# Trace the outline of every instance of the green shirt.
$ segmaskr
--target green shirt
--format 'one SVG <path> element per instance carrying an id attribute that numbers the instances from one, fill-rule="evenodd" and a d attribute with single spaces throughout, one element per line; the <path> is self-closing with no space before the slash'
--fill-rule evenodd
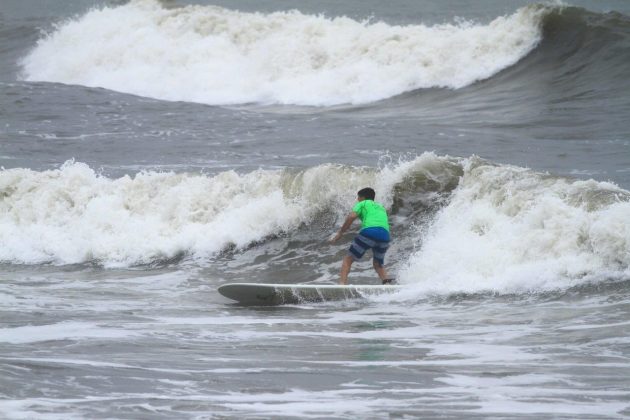
<path id="1" fill-rule="evenodd" d="M 387 212 L 382 205 L 371 200 L 366 199 L 357 203 L 353 208 L 352 211 L 356 213 L 362 222 L 361 230 L 362 229 L 373 227 L 381 227 L 385 229 L 389 232 L 390 228 L 389 228 Z"/>

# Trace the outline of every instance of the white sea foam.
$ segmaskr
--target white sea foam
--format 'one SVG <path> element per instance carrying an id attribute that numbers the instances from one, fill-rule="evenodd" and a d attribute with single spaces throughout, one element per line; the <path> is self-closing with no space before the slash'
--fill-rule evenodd
<path id="1" fill-rule="evenodd" d="M 67 162 L 60 169 L 40 172 L 24 169 L 0 170 L 0 261 L 27 263 L 49 262 L 63 264 L 98 261 L 108 265 L 129 265 L 147 263 L 170 258 L 185 253 L 205 257 L 231 246 L 243 247 L 269 236 L 291 231 L 311 219 L 316 212 L 337 202 L 352 203 L 354 192 L 374 182 L 375 171 L 349 168 L 333 165 L 323 165 L 295 174 L 279 170 L 260 170 L 245 174 L 228 171 L 214 175 L 162 173 L 150 172 L 114 179 L 100 176 L 84 163 Z"/>
<path id="2" fill-rule="evenodd" d="M 529 6 L 484 25 L 468 22 L 430 26 L 420 24 L 404 26 L 389 25 L 382 22 L 359 22 L 349 18 L 306 15 L 296 11 L 270 13 L 244 13 L 211 6 L 163 7 L 155 0 L 136 0 L 124 5 L 97 9 L 58 25 L 55 31 L 43 38 L 22 62 L 24 78 L 31 81 L 46 81 L 106 88 L 153 98 L 211 104 L 268 103 L 324 106 L 345 103 L 365 103 L 387 98 L 416 89 L 434 87 L 459 88 L 489 77 L 517 62 L 531 51 L 541 39 L 541 21 L 548 9 L 541 6 Z"/>
<path id="3" fill-rule="evenodd" d="M 610 183 L 575 180 L 551 176 L 516 167 L 490 164 L 474 157 L 462 160 L 426 153 L 414 159 L 390 164 L 380 169 L 325 164 L 304 170 L 261 170 L 240 174 L 230 170 L 215 175 L 147 172 L 115 179 L 100 176 L 85 164 L 69 162 L 56 170 L 39 172 L 25 169 L 0 170 L 0 261 L 33 264 L 48 262 L 59 264 L 98 262 L 107 266 L 125 266 L 157 262 L 184 255 L 203 260 L 230 247 L 244 248 L 275 235 L 292 233 L 301 226 L 311 224 L 317 215 L 334 213 L 339 221 L 354 201 L 355 191 L 370 184 L 376 188 L 380 201 L 390 208 L 397 198 L 412 207 L 407 194 L 415 194 L 427 178 L 443 192 L 461 176 L 458 186 L 430 224 L 411 215 L 395 217 L 398 253 L 412 253 L 404 257 L 398 278 L 421 293 L 482 292 L 493 291 L 503 293 L 561 289 L 586 282 L 630 276 L 630 193 Z M 399 245 L 415 241 L 419 251 Z M 396 293 L 390 299 L 401 299 Z"/>
<path id="4" fill-rule="evenodd" d="M 590 281 L 630 276 L 630 193 L 610 183 L 559 178 L 516 167 L 491 165 L 472 157 L 466 162 L 464 174 L 448 205 L 440 211 L 422 242 L 420 250 L 412 256 L 399 275 L 401 281 L 411 284 L 423 293 L 488 292 L 508 293 L 560 289 Z"/>
<path id="5" fill-rule="evenodd" d="M 205 258 L 232 246 L 242 248 L 271 236 L 293 231 L 302 224 L 309 223 L 319 211 L 333 211 L 341 218 L 354 201 L 357 190 L 368 185 L 374 186 L 379 193 L 379 201 L 391 206 L 394 186 L 411 173 L 422 172 L 437 180 L 438 175 L 431 175 L 443 164 L 453 164 L 451 159 L 427 153 L 413 160 L 377 169 L 324 164 L 301 171 L 281 170 L 259 170 L 244 174 L 228 171 L 211 176 L 202 174 L 145 172 L 116 179 L 101 176 L 85 164 L 69 161 L 59 169 L 40 172 L 26 169 L 0 170 L 0 261 L 33 264 L 48 262 L 66 264 L 96 261 L 109 266 L 125 266 L 165 260 L 184 254 Z"/>

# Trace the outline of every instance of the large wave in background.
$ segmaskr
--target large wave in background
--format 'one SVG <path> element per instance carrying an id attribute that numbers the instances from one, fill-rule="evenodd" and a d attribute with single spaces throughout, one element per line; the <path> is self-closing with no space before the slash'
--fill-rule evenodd
<path id="1" fill-rule="evenodd" d="M 259 170 L 244 174 L 228 171 L 214 175 L 147 172 L 115 179 L 99 175 L 83 163 L 69 162 L 57 170 L 39 172 L 26 169 L 0 170 L 0 262 L 36 264 L 99 263 L 110 267 L 149 264 L 182 255 L 207 261 L 225 249 L 253 247 L 278 235 L 290 237 L 317 221 L 324 227 L 310 233 L 312 241 L 322 241 L 322 234 L 333 232 L 354 200 L 355 190 L 372 184 L 392 214 L 396 251 L 400 264 L 399 279 L 429 292 L 507 292 L 563 288 L 589 281 L 630 275 L 630 193 L 610 183 L 567 179 L 512 166 L 492 164 L 475 157 L 459 159 L 428 154 L 377 169 L 326 164 L 302 170 Z"/>
<path id="2" fill-rule="evenodd" d="M 98 9 L 59 25 L 54 32 L 42 39 L 22 63 L 24 78 L 30 81 L 47 81 L 98 87 L 160 99 L 222 105 L 250 103 L 328 106 L 337 104 L 373 102 L 418 89 L 435 87 L 460 88 L 490 77 L 516 63 L 534 49 L 541 39 L 544 19 L 554 8 L 534 4 L 520 9 L 510 16 L 498 17 L 487 25 L 461 21 L 456 24 L 395 26 L 380 22 L 359 22 L 345 17 L 331 18 L 308 15 L 295 11 L 271 13 L 243 13 L 213 6 L 192 6 L 167 9 L 154 0 L 137 0 L 125 5 Z"/>

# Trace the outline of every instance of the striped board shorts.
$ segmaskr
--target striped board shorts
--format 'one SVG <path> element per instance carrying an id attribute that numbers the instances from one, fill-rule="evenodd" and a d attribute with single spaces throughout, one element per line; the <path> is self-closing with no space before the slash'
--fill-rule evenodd
<path id="1" fill-rule="evenodd" d="M 356 261 L 360 260 L 368 249 L 372 249 L 373 255 L 373 260 L 377 262 L 382 266 L 384 265 L 384 260 L 385 254 L 389 246 L 389 241 L 377 241 L 359 233 L 354 239 L 347 253 Z"/>

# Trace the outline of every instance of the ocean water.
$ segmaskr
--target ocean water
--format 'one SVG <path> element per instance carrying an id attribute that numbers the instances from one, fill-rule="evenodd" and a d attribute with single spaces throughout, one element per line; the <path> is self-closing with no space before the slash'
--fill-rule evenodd
<path id="1" fill-rule="evenodd" d="M 630 416 L 630 28 L 630 3 L 621 0 L 536 3 L 512 0 L 288 2 L 282 1 L 91 1 L 2 0 L 0 18 L 0 417 L 9 419 L 420 418 L 618 419 Z M 228 282 L 335 283 L 352 233 L 333 246 L 328 241 L 352 206 L 357 189 L 371 185 L 390 213 L 393 241 L 385 262 L 404 289 L 397 293 L 349 301 L 267 307 L 240 306 L 217 294 L 217 287 Z M 350 283 L 377 284 L 369 258 L 354 265 Z"/>

